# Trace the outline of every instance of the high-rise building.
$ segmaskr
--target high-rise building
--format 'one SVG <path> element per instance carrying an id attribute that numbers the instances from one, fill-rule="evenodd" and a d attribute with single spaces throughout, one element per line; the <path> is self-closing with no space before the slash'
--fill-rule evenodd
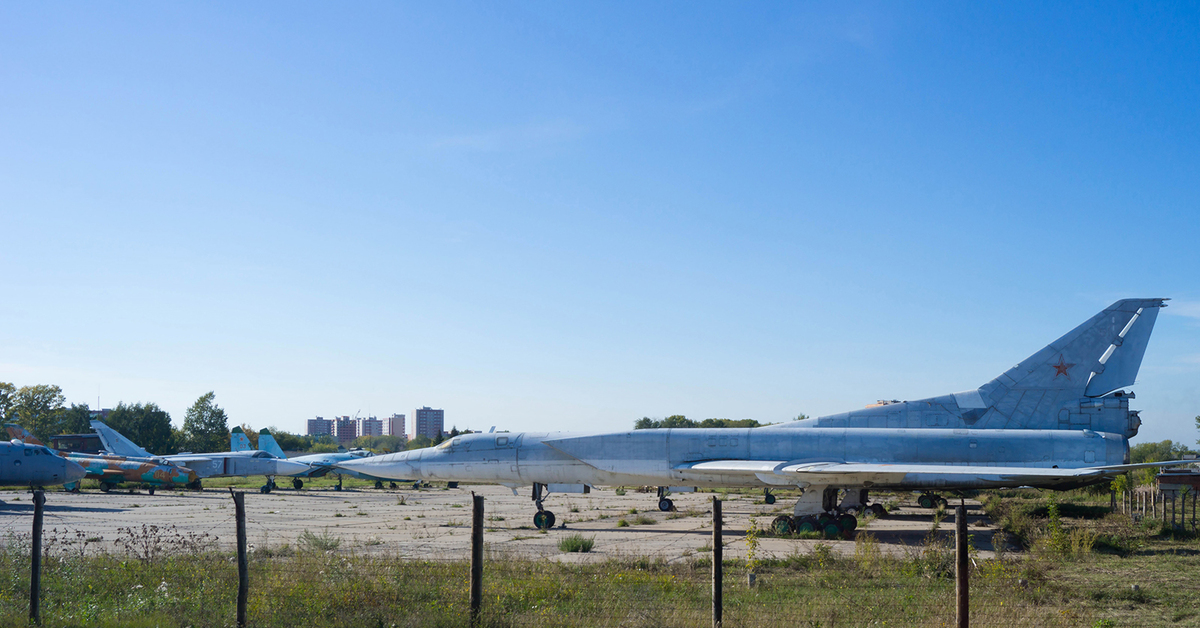
<path id="1" fill-rule="evenodd" d="M 333 435 L 334 421 L 324 419 L 318 415 L 315 419 L 309 419 L 307 422 L 307 434 L 318 436 Z"/>
<path id="2" fill-rule="evenodd" d="M 372 416 L 367 418 L 358 419 L 358 436 L 383 436 L 383 431 L 384 421 Z"/>
<path id="3" fill-rule="evenodd" d="M 343 416 L 335 419 L 334 433 L 333 434 L 340 445 L 347 445 L 356 439 L 358 435 L 358 428 L 357 421 L 348 416 Z"/>
<path id="4" fill-rule="evenodd" d="M 404 414 L 394 414 L 392 416 L 385 420 L 385 427 L 387 435 L 396 436 L 406 438 L 405 425 L 406 418 Z"/>
<path id="5" fill-rule="evenodd" d="M 435 439 L 444 432 L 444 409 L 433 409 L 427 406 L 414 410 L 412 418 L 412 431 L 413 437 L 420 436 L 425 436 L 431 439 Z"/>

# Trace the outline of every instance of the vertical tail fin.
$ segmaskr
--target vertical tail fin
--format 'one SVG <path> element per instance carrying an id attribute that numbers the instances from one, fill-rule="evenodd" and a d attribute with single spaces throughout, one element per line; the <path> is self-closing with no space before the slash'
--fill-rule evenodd
<path id="1" fill-rule="evenodd" d="M 258 442 L 258 449 L 272 454 L 279 458 L 288 458 L 270 432 L 267 428 L 263 428 L 259 433 Z"/>
<path id="2" fill-rule="evenodd" d="M 243 451 L 249 451 L 254 449 L 251 444 L 248 437 L 240 426 L 235 426 L 230 433 L 230 451 L 234 452 Z"/>
<path id="3" fill-rule="evenodd" d="M 23 427 L 14 423 L 8 423 L 4 426 L 10 439 L 19 440 L 30 445 L 37 445 L 46 446 L 43 442 Z"/>
<path id="4" fill-rule="evenodd" d="M 154 456 L 99 420 L 93 420 L 89 423 L 99 436 L 106 451 L 111 454 L 129 457 L 137 457 L 150 458 Z"/>

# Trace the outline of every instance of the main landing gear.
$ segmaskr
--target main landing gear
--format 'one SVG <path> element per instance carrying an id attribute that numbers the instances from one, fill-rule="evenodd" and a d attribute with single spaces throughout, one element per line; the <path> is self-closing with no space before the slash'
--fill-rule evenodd
<path id="1" fill-rule="evenodd" d="M 298 491 L 302 489 L 304 485 L 303 479 L 298 478 L 294 478 L 292 482 L 294 489 Z"/>
<path id="2" fill-rule="evenodd" d="M 868 495 L 865 489 L 848 491 L 840 505 L 837 500 L 839 489 L 835 487 L 808 487 L 804 492 L 795 507 L 793 516 L 782 515 L 775 518 L 771 524 L 771 530 L 778 535 L 784 535 L 796 533 L 819 532 L 827 538 L 846 537 L 857 529 L 858 522 L 857 514 L 869 512 L 879 517 L 885 512 L 881 504 L 866 505 Z"/>
<path id="3" fill-rule="evenodd" d="M 773 505 L 776 501 L 776 497 L 770 491 L 770 489 L 764 488 L 764 503 L 768 505 Z"/>
<path id="4" fill-rule="evenodd" d="M 277 487 L 273 476 L 267 476 L 267 483 L 260 488 L 260 492 L 264 494 L 268 494 Z"/>
<path id="5" fill-rule="evenodd" d="M 534 483 L 532 493 L 532 498 L 538 510 L 534 517 L 534 526 L 540 530 L 546 530 L 553 527 L 555 523 L 555 515 L 551 511 L 543 509 L 543 499 L 550 494 L 548 488 L 545 484 Z"/>
<path id="6" fill-rule="evenodd" d="M 938 495 L 929 493 L 923 493 L 917 500 L 919 506 L 923 508 L 935 508 L 939 506 L 944 507 L 947 505 L 947 501 L 942 497 Z"/>
<path id="7" fill-rule="evenodd" d="M 671 512 L 674 508 L 673 500 L 668 497 L 669 489 L 661 485 L 657 490 L 658 500 L 658 507 L 661 512 Z"/>

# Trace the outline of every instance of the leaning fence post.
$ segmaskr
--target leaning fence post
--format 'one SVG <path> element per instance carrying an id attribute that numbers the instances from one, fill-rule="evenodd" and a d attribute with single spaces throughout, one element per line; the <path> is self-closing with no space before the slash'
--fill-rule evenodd
<path id="1" fill-rule="evenodd" d="M 236 492 L 230 489 L 235 505 L 237 550 L 237 559 L 239 575 L 237 606 L 237 624 L 240 628 L 244 628 L 247 624 L 247 603 L 249 584 L 249 575 L 247 551 L 246 518 L 244 500 L 245 492 Z"/>
<path id="2" fill-rule="evenodd" d="M 712 541 L 713 566 L 712 577 L 712 620 L 714 628 L 721 628 L 722 624 L 723 604 L 723 556 L 722 533 L 722 501 L 714 495 L 712 511 L 713 536 Z"/>
<path id="3" fill-rule="evenodd" d="M 956 540 L 956 572 L 957 624 L 958 628 L 969 628 L 969 584 L 967 523 L 965 505 L 955 506 Z"/>
<path id="4" fill-rule="evenodd" d="M 478 625 L 480 617 L 482 600 L 483 538 L 484 516 L 484 497 L 472 492 L 473 508 L 471 547 L 470 598 L 470 610 L 471 622 L 473 626 Z"/>
<path id="5" fill-rule="evenodd" d="M 33 499 L 34 507 L 32 537 L 31 573 L 30 596 L 30 620 L 35 623 L 40 624 L 40 580 L 43 525 L 43 509 L 45 502 L 45 495 L 43 490 L 39 489 L 33 492 Z"/>

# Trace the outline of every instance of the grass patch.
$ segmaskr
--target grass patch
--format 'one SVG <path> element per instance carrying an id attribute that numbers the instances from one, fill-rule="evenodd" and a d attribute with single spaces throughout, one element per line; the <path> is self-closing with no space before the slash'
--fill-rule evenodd
<path id="1" fill-rule="evenodd" d="M 338 549 L 341 544 L 341 538 L 330 533 L 327 528 L 316 534 L 310 530 L 306 529 L 297 537 L 297 543 L 303 550 L 318 552 L 330 552 Z"/>
<path id="2" fill-rule="evenodd" d="M 563 552 L 589 552 L 593 549 L 594 543 L 594 538 L 590 537 L 584 537 L 579 534 L 574 534 L 565 537 L 559 541 L 558 546 L 559 550 Z"/>

